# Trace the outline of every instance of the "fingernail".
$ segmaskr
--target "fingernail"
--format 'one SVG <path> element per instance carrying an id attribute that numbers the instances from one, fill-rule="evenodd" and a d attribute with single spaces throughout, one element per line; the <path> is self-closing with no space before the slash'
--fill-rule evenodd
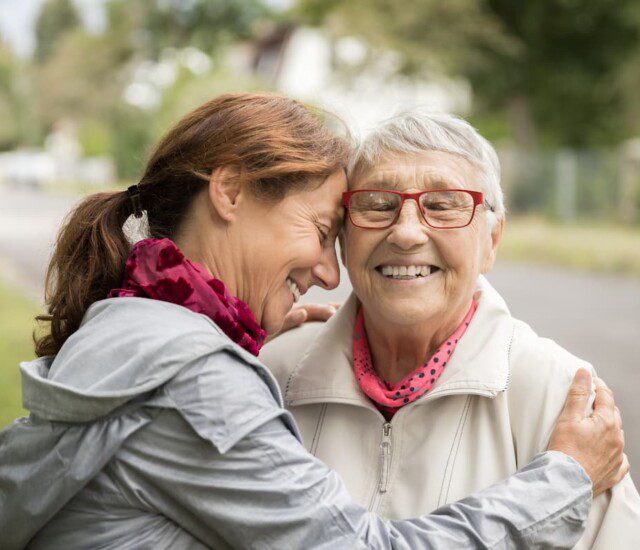
<path id="1" fill-rule="evenodd" d="M 577 382 L 583 385 L 585 385 L 589 384 L 590 380 L 590 374 L 584 369 L 579 369 L 576 374 L 575 378 Z"/>

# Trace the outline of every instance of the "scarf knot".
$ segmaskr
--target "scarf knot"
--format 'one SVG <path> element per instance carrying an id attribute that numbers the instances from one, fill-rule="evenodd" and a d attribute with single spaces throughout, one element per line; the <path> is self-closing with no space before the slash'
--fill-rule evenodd
<path id="1" fill-rule="evenodd" d="M 474 299 L 470 308 L 463 321 L 450 337 L 446 339 L 427 362 L 413 371 L 400 381 L 394 384 L 382 379 L 374 368 L 364 325 L 364 317 L 361 305 L 358 309 L 353 336 L 353 367 L 355 376 L 360 387 L 386 419 L 390 420 L 400 408 L 414 401 L 429 391 L 444 370 L 459 341 L 466 331 L 477 308 L 478 307 Z"/>

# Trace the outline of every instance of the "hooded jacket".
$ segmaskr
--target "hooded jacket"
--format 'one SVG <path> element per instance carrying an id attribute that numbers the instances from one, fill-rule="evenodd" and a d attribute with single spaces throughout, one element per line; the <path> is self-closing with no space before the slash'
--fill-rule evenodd
<path id="1" fill-rule="evenodd" d="M 229 548 L 358 548 L 545 547 L 552 540 L 567 548 L 581 535 L 590 504 L 591 486 L 586 474 L 575 461 L 560 453 L 544 453 L 514 477 L 423 518 L 401 521 L 384 520 L 352 502 L 338 475 L 305 451 L 290 413 L 283 409 L 279 387 L 267 369 L 254 357 L 229 340 L 209 318 L 177 305 L 140 298 L 113 298 L 92 304 L 79 328 L 56 355 L 22 364 L 24 406 L 32 413 L 0 432 L 0 545 L 3 549 L 28 548 Z"/>

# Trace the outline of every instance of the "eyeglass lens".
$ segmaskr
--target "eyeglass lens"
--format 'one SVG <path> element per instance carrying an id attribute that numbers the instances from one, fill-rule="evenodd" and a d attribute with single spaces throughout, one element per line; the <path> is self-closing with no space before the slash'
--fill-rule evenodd
<path id="1" fill-rule="evenodd" d="M 463 226 L 468 224 L 473 216 L 474 206 L 473 196 L 463 191 L 436 191 L 423 194 L 420 198 L 420 205 L 425 217 L 430 225 L 443 228 Z M 397 216 L 402 202 L 401 196 L 393 193 L 382 191 L 365 191 L 354 193 L 350 198 L 350 211 L 353 222 L 358 226 L 376 228 L 389 226 Z"/>

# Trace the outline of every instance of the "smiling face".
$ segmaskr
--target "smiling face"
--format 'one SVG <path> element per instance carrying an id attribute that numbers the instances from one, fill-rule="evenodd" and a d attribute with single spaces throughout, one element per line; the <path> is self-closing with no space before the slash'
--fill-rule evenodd
<path id="1" fill-rule="evenodd" d="M 290 195 L 275 203 L 268 203 L 256 198 L 249 198 L 245 203 L 236 229 L 242 233 L 242 283 L 239 287 L 238 296 L 246 302 L 264 329 L 271 334 L 279 330 L 286 314 L 297 299 L 313 285 L 318 285 L 328 289 L 335 288 L 339 282 L 339 270 L 335 249 L 335 240 L 343 220 L 343 209 L 340 205 L 341 195 L 346 189 L 346 178 L 343 171 L 337 171 L 319 185 Z"/>
<path id="2" fill-rule="evenodd" d="M 474 292 L 478 275 L 491 270 L 501 233 L 502 221 L 490 232 L 486 211 L 479 206 L 471 223 L 466 227 L 454 229 L 433 229 L 425 223 L 415 201 L 407 199 L 395 224 L 386 229 L 363 229 L 346 222 L 344 234 L 344 259 L 355 292 L 362 303 L 367 316 L 380 322 L 398 325 L 420 325 L 441 326 L 444 332 L 454 329 L 467 312 Z M 374 166 L 355 174 L 350 182 L 350 190 L 365 189 L 389 189 L 408 193 L 440 189 L 463 189 L 481 192 L 481 171 L 465 159 L 457 155 L 436 151 L 429 151 L 419 155 L 390 155 Z"/>

